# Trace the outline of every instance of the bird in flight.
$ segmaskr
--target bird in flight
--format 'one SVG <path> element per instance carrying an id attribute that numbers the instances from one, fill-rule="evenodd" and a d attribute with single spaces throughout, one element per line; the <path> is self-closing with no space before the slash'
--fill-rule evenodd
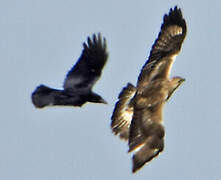
<path id="1" fill-rule="evenodd" d="M 63 86 L 63 90 L 59 90 L 48 87 L 44 85 L 39 85 L 32 94 L 31 98 L 34 105 L 38 108 L 42 108 L 48 106 L 60 105 L 65 106 L 81 106 L 87 102 L 98 103 L 103 103 L 107 104 L 107 102 L 99 95 L 92 91 L 93 86 L 99 78 L 101 76 L 102 70 L 107 60 L 108 56 L 106 49 L 106 39 L 101 37 L 100 33 L 97 35 L 93 34 L 92 38 L 88 37 L 87 43 L 83 43 L 83 50 L 81 55 L 77 62 L 67 74 Z"/>
<path id="2" fill-rule="evenodd" d="M 181 9 L 176 7 L 170 9 L 169 13 L 164 15 L 163 22 L 161 26 L 161 30 L 151 49 L 149 57 L 147 61 L 144 65 L 138 78 L 137 85 L 135 86 L 130 83 L 127 84 L 120 93 L 111 118 L 111 127 L 114 134 L 119 136 L 122 139 L 128 141 L 129 148 L 128 152 L 133 152 L 133 158 L 132 156 L 133 165 L 132 172 L 134 173 L 164 150 L 164 137 L 165 133 L 162 118 L 164 105 L 168 100 L 176 89 L 186 80 L 182 77 L 178 77 L 169 78 L 170 71 L 173 63 L 180 50 L 187 31 L 186 23 L 182 15 Z"/>

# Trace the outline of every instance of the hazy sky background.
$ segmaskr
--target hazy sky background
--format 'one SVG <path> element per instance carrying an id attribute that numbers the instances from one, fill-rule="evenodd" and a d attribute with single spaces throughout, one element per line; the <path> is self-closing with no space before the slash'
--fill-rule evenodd
<path id="1" fill-rule="evenodd" d="M 1 61 L 0 72 L 1 87 L 0 102 L 1 109 L 0 130 L 0 180 L 116 180 L 120 179 L 135 180 L 174 180 L 216 180 L 221 179 L 221 145 L 220 134 L 221 128 L 220 109 L 221 105 L 220 96 L 221 87 L 220 76 L 220 64 L 221 0 L 205 0 L 201 1 L 185 0 L 139 0 L 135 1 L 123 0 L 90 0 L 9 0 L 0 2 L 0 57 Z M 183 76 L 187 81 L 178 89 L 164 108 L 164 119 L 166 131 L 165 148 L 163 153 L 135 174 L 131 173 L 131 155 L 127 153 L 128 148 L 127 143 L 122 141 L 111 133 L 110 126 L 110 119 L 118 94 L 127 82 L 136 83 L 139 73 L 149 54 L 151 47 L 159 32 L 163 16 L 168 10 L 176 5 L 180 6 L 187 23 L 188 31 L 181 51 L 173 67 L 171 76 Z M 108 44 L 109 58 L 101 78 L 93 89 L 103 96 L 109 103 L 108 105 L 98 104 L 86 104 L 82 108 L 62 107 L 35 109 L 31 102 L 30 96 L 33 90 L 41 83 L 57 88 L 61 88 L 67 71 L 74 65 L 81 53 L 83 43 L 87 37 L 100 31 L 106 38 Z"/>

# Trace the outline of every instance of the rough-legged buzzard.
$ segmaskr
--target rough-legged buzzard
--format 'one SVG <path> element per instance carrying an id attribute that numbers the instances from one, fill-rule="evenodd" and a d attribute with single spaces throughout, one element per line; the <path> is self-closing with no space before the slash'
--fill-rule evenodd
<path id="1" fill-rule="evenodd" d="M 129 152 L 133 152 L 133 167 L 132 171 L 135 172 L 148 162 L 158 155 L 164 148 L 164 137 L 165 133 L 163 124 L 162 123 L 162 113 L 165 102 L 170 98 L 173 93 L 184 81 L 184 79 L 180 77 L 169 78 L 170 71 L 175 58 L 179 52 L 186 34 L 186 24 L 180 9 L 176 7 L 170 10 L 169 14 L 164 16 L 160 32 L 152 47 L 148 60 L 144 65 L 138 78 L 136 87 L 129 83 L 122 91 L 119 96 L 111 120 L 112 118 L 111 126 L 113 133 L 123 139 L 128 141 L 129 148 Z"/>

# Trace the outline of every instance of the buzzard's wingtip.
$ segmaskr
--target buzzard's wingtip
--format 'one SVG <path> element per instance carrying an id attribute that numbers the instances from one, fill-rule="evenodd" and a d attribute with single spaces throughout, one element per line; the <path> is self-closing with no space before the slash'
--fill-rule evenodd
<path id="1" fill-rule="evenodd" d="M 136 170 L 133 166 L 132 173 L 136 173 L 137 169 Z"/>
<path id="2" fill-rule="evenodd" d="M 173 7 L 175 8 L 170 8 L 170 10 L 168 14 L 165 14 L 163 19 L 164 23 L 162 25 L 161 29 L 162 29 L 166 26 L 172 25 L 176 25 L 181 26 L 184 30 L 185 33 L 186 29 L 186 23 L 183 17 L 182 13 L 181 8 L 178 8 L 178 6 Z"/>
<path id="3" fill-rule="evenodd" d="M 136 160 L 135 156 L 133 156 L 133 162 L 132 173 L 136 173 L 140 168 L 141 170 L 141 166 L 142 168 L 145 163 L 140 163 L 137 161 Z"/>

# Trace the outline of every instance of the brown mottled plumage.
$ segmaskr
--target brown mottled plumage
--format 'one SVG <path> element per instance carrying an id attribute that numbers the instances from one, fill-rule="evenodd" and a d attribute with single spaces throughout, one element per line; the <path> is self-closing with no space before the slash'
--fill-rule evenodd
<path id="1" fill-rule="evenodd" d="M 169 78 L 170 71 L 175 58 L 179 52 L 186 34 L 186 23 L 182 16 L 181 10 L 176 7 L 170 10 L 169 14 L 164 16 L 160 32 L 152 47 L 148 60 L 144 65 L 138 78 L 136 87 L 129 83 L 121 92 L 117 103 L 113 112 L 111 126 L 113 133 L 120 136 L 123 139 L 128 140 L 129 150 L 128 152 L 133 152 L 133 167 L 132 171 L 135 172 L 139 169 L 146 163 L 150 161 L 160 153 L 164 148 L 164 137 L 165 133 L 162 121 L 163 121 L 162 114 L 164 103 L 170 98 L 173 93 L 184 81 L 184 79 L 180 77 Z"/>

